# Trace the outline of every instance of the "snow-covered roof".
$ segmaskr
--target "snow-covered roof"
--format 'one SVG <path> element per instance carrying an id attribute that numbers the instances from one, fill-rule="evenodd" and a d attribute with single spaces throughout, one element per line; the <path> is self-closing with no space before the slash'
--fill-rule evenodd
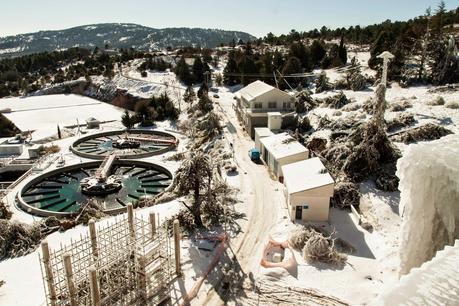
<path id="1" fill-rule="evenodd" d="M 254 129 L 256 136 L 257 134 L 260 138 L 267 137 L 274 135 L 274 134 L 269 128 L 265 127 L 259 127 Z"/>
<path id="2" fill-rule="evenodd" d="M 271 136 L 259 139 L 260 141 L 267 150 L 272 154 L 275 159 L 280 159 L 289 156 L 296 155 L 302 153 L 308 153 L 308 149 L 302 145 L 292 137 L 286 133 L 276 134 Z"/>
<path id="3" fill-rule="evenodd" d="M 264 94 L 273 90 L 277 90 L 287 95 L 289 95 L 288 94 L 276 88 L 261 81 L 257 80 L 238 91 L 236 94 L 237 95 L 242 97 L 248 101 L 251 101 L 256 98 Z"/>
<path id="4" fill-rule="evenodd" d="M 289 194 L 291 194 L 313 189 L 329 185 L 334 184 L 334 181 L 319 158 L 313 158 L 293 163 L 282 166 L 282 170 L 286 186 Z M 332 196 L 332 189 L 330 196 Z"/>

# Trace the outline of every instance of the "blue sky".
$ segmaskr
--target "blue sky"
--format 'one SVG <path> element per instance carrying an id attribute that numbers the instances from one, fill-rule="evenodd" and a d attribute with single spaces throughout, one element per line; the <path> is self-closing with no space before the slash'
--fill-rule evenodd
<path id="1" fill-rule="evenodd" d="M 277 34 L 286 33 L 293 29 L 300 31 L 308 30 L 324 25 L 332 28 L 359 24 L 366 25 L 383 21 L 387 19 L 396 20 L 405 20 L 423 14 L 428 6 L 436 7 L 439 1 L 425 0 L 264 0 L 202 0 L 198 1 L 184 0 L 132 0 L 128 1 L 108 0 L 53 0 L 5 0 L 0 6 L 0 36 L 39 31 L 61 29 L 86 24 L 109 22 L 125 22 L 136 23 L 156 28 L 175 27 L 198 27 L 245 31 L 257 36 L 263 36 L 270 32 Z M 448 10 L 459 6 L 459 0 L 445 0 Z"/>

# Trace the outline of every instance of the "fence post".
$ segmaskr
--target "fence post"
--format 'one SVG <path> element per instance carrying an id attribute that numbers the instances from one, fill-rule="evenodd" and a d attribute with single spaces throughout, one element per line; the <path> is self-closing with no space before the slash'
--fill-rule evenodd
<path id="1" fill-rule="evenodd" d="M 41 245 L 42 253 L 42 261 L 43 261 L 46 278 L 46 281 L 49 293 L 50 303 L 51 306 L 55 306 L 56 304 L 56 292 L 54 286 L 54 279 L 51 265 L 50 260 L 50 253 L 49 246 L 47 241 L 42 241 Z"/>
<path id="2" fill-rule="evenodd" d="M 88 269 L 89 270 L 90 286 L 91 297 L 92 305 L 95 306 L 101 306 L 101 299 L 100 290 L 97 272 L 96 268 L 93 266 Z"/>
<path id="3" fill-rule="evenodd" d="M 66 276 L 67 284 L 70 297 L 70 305 L 73 306 L 78 306 L 77 300 L 76 297 L 77 296 L 76 292 L 76 288 L 73 277 L 73 272 L 71 260 L 71 255 L 67 253 L 63 255 L 64 264 L 64 268 Z"/>
<path id="4" fill-rule="evenodd" d="M 140 256 L 139 256 L 138 260 L 139 264 L 139 270 L 137 274 L 138 276 L 138 285 L 139 283 L 138 290 L 140 299 L 145 302 L 147 299 L 147 284 L 146 277 L 147 279 L 146 272 L 146 259 L 144 255 Z"/>
<path id="5" fill-rule="evenodd" d="M 151 228 L 151 238 L 155 238 L 154 237 L 156 233 L 156 214 L 154 212 L 150 212 L 149 216 L 149 220 Z"/>
<path id="6" fill-rule="evenodd" d="M 92 219 L 90 219 L 88 224 L 89 228 L 90 237 L 91 241 L 92 254 L 93 254 L 94 261 L 96 261 L 98 256 L 97 237 L 97 233 L 95 225 L 95 221 Z"/>
<path id="7" fill-rule="evenodd" d="M 173 223 L 174 244 L 175 254 L 175 262 L 177 276 L 181 274 L 180 257 L 180 238 L 181 240 L 180 227 L 179 220 L 175 219 Z"/>
<path id="8" fill-rule="evenodd" d="M 131 203 L 130 202 L 127 206 L 128 223 L 131 242 L 134 242 L 135 240 L 135 233 L 134 218 L 134 214 L 133 207 Z"/>

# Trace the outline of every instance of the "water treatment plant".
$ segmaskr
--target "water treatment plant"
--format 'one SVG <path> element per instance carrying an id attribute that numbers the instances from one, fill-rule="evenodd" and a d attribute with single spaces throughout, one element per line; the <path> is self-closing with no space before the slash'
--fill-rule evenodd
<path id="1" fill-rule="evenodd" d="M 172 183 L 172 173 L 162 166 L 143 160 L 138 159 L 161 154 L 173 149 L 178 143 L 177 138 L 166 132 L 146 130 L 114 130 L 112 131 L 93 134 L 77 139 L 70 147 L 71 152 L 81 157 L 93 160 L 85 162 L 80 159 L 79 163 L 69 165 L 48 171 L 33 178 L 22 187 L 17 196 L 18 206 L 28 213 L 39 216 L 62 216 L 74 214 L 80 211 L 90 198 L 95 199 L 106 213 L 114 214 L 125 211 L 127 204 L 143 199 L 152 198 L 161 193 Z"/>
<path id="2" fill-rule="evenodd" d="M 73 143 L 70 149 L 76 154 L 82 157 L 94 159 L 103 159 L 107 156 L 113 153 L 122 158 L 140 158 L 147 157 L 164 153 L 172 149 L 178 145 L 178 139 L 171 134 L 164 132 L 148 130 L 116 130 L 112 131 L 104 132 L 82 137 Z"/>

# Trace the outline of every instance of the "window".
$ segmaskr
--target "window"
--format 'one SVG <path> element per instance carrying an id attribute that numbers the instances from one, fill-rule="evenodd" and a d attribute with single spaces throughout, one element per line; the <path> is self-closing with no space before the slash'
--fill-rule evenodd
<path id="1" fill-rule="evenodd" d="M 257 109 L 262 109 L 262 103 L 261 102 L 257 102 L 255 103 L 254 104 L 254 108 Z"/>
<path id="2" fill-rule="evenodd" d="M 283 109 L 285 110 L 290 109 L 290 102 L 283 102 Z"/>
<path id="3" fill-rule="evenodd" d="M 275 109 L 277 107 L 277 103 L 275 102 L 269 102 L 268 104 L 268 108 L 271 109 Z"/>
<path id="4" fill-rule="evenodd" d="M 309 205 L 303 205 L 303 209 L 309 209 Z"/>

